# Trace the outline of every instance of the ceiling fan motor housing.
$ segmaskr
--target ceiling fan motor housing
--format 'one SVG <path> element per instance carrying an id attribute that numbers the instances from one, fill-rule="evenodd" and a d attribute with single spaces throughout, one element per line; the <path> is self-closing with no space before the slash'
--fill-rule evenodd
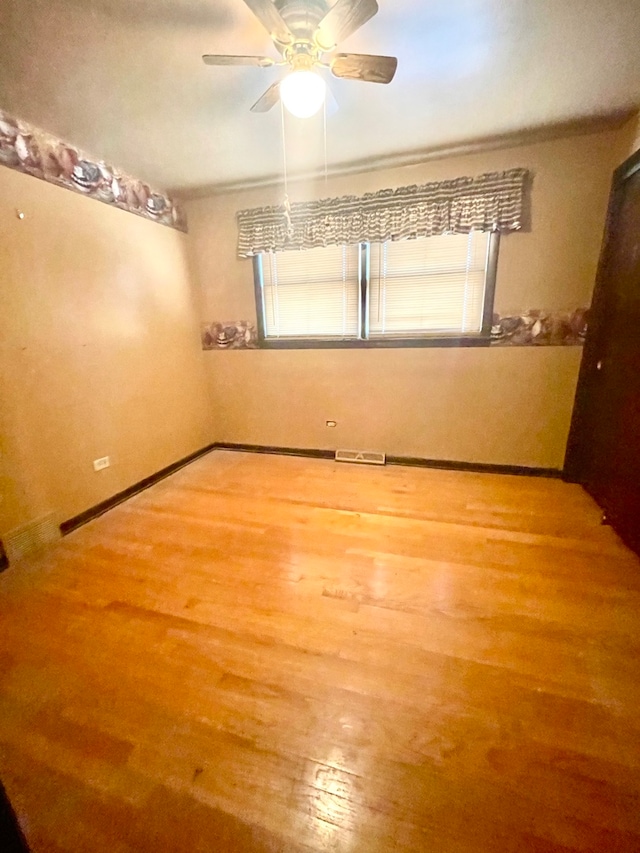
<path id="1" fill-rule="evenodd" d="M 315 43 L 307 41 L 297 40 L 291 45 L 284 49 L 284 57 L 290 64 L 293 70 L 310 70 L 319 62 L 320 56 L 320 51 Z"/>
<path id="2" fill-rule="evenodd" d="M 331 7 L 327 0 L 276 0 L 276 7 L 296 40 L 314 43 L 314 34 L 320 23 Z M 317 45 L 326 50 L 331 49 L 334 45 L 323 46 Z"/>

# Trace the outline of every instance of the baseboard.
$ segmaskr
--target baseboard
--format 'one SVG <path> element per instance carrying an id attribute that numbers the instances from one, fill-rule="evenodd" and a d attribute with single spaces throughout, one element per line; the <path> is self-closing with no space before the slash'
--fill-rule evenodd
<path id="1" fill-rule="evenodd" d="M 334 459 L 336 451 L 317 449 L 270 446 L 247 444 L 217 442 L 212 446 L 215 449 L 263 454 L 267 454 L 293 456 L 326 459 Z"/>
<path id="2" fill-rule="evenodd" d="M 5 551 L 4 546 L 0 539 L 0 572 L 4 571 L 9 565 L 9 561 Z"/>
<path id="3" fill-rule="evenodd" d="M 503 474 L 521 476 L 544 477 L 558 479 L 562 478 L 562 471 L 558 469 L 537 467 L 430 459 L 418 457 L 392 456 L 386 455 L 386 463 L 390 465 L 431 468 L 447 470 L 480 473 Z M 334 459 L 336 451 L 330 450 L 270 446 L 216 442 L 213 446 L 216 449 L 244 452 L 293 456 L 328 459 Z"/>
<path id="4" fill-rule="evenodd" d="M 415 467 L 421 467 L 475 473 L 502 474 L 520 476 L 538 477 L 558 479 L 562 479 L 562 470 L 551 468 L 533 467 L 502 464 L 482 463 L 458 461 L 427 459 L 418 457 L 386 456 L 387 464 Z"/>
<path id="5" fill-rule="evenodd" d="M 0 783 L 0 839 L 3 843 L 2 850 L 6 853 L 30 853 L 30 849 L 13 807 L 1 782 Z"/>
<path id="6" fill-rule="evenodd" d="M 136 494 L 146 489 L 190 463 L 213 450 L 217 445 L 211 444 L 171 464 L 107 499 L 60 524 L 60 533 L 65 535 L 106 512 Z"/>

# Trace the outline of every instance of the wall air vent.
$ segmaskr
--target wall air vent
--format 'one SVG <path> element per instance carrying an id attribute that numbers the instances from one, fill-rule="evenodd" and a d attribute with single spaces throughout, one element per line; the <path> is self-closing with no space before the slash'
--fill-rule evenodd
<path id="1" fill-rule="evenodd" d="M 348 450 L 336 450 L 335 456 L 335 460 L 341 462 L 347 462 L 377 465 L 385 465 L 386 458 L 384 453 L 368 451 Z"/>
<path id="2" fill-rule="evenodd" d="M 45 547 L 60 538 L 60 533 L 53 514 L 49 514 L 13 530 L 4 537 L 5 549 L 10 565 L 17 560 Z"/>

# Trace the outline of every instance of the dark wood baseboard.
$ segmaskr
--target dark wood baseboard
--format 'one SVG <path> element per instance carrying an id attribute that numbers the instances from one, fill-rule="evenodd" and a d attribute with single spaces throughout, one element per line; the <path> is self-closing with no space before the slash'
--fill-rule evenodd
<path id="1" fill-rule="evenodd" d="M 562 471 L 558 469 L 484 463 L 430 459 L 418 457 L 411 457 L 386 455 L 386 464 L 393 465 L 432 468 L 457 471 L 480 473 L 485 473 L 554 478 L 562 479 Z M 256 453 L 308 457 L 313 458 L 334 459 L 336 451 L 330 450 L 269 446 L 218 442 L 214 445 L 214 449 Z"/>
<path id="2" fill-rule="evenodd" d="M 11 803 L 1 782 L 0 783 L 0 839 L 4 853 L 30 853 L 30 849 Z"/>
<path id="3" fill-rule="evenodd" d="M 0 539 L 0 572 L 4 571 L 9 565 L 9 561 L 5 551 L 4 546 Z"/>
<path id="4" fill-rule="evenodd" d="M 386 463 L 392 465 L 399 465 L 476 473 L 504 474 L 509 475 L 562 479 L 562 471 L 558 469 L 500 464 L 428 459 L 418 457 L 386 456 Z"/>
<path id="5" fill-rule="evenodd" d="M 149 476 L 107 499 L 60 524 L 60 531 L 62 535 L 66 535 L 91 520 L 99 516 L 136 494 L 148 488 L 157 482 L 169 476 L 181 468 L 213 450 L 217 445 L 211 444 L 185 457 Z"/>
<path id="6" fill-rule="evenodd" d="M 305 457 L 327 459 L 334 459 L 336 451 L 330 450 L 269 446 L 246 444 L 228 443 L 218 442 L 213 445 L 215 449 L 254 453 Z"/>

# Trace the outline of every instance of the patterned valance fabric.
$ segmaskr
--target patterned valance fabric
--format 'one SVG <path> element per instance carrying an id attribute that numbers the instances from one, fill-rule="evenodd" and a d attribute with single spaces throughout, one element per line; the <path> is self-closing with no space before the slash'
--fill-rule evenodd
<path id="1" fill-rule="evenodd" d="M 360 196 L 351 196 L 238 211 L 238 253 L 240 257 L 248 257 L 263 252 L 313 248 L 323 246 L 408 239 L 452 233 L 467 233 L 472 230 L 505 232 L 520 229 L 522 225 L 527 170 L 519 168 L 503 172 L 385 190 Z"/>

